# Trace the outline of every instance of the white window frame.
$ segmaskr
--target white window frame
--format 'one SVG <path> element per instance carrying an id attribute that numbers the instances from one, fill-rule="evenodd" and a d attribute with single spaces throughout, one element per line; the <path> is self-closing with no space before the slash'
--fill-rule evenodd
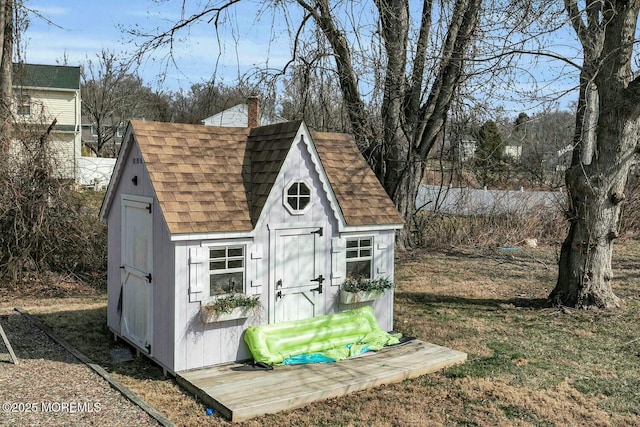
<path id="1" fill-rule="evenodd" d="M 352 262 L 370 261 L 369 275 L 368 279 L 372 279 L 374 276 L 374 236 L 358 236 L 356 237 L 349 237 L 345 238 L 345 275 L 349 277 L 348 264 Z M 369 246 L 361 246 L 360 241 L 369 240 Z M 349 257 L 349 253 L 357 250 L 357 257 Z M 357 242 L 357 246 L 353 247 L 349 247 L 349 243 L 355 241 Z M 369 255 L 362 255 L 362 251 L 369 251 Z"/>
<path id="2" fill-rule="evenodd" d="M 206 296 L 208 293 L 209 298 L 214 299 L 234 294 L 247 294 L 247 244 L 227 243 L 229 244 L 207 246 L 207 275 L 208 279 L 206 291 Z M 242 283 L 240 292 L 235 292 L 219 294 L 213 294 L 211 291 L 211 277 L 215 275 L 231 274 L 234 273 L 242 273 Z M 221 262 L 223 259 L 226 264 L 226 268 L 220 270 L 212 269 L 212 262 Z M 225 256 L 218 258 L 212 258 L 210 251 L 221 250 L 225 249 Z M 229 256 L 229 249 L 242 249 L 242 255 Z M 242 260 L 242 267 L 229 267 L 229 261 L 237 261 Z"/>
<path id="3" fill-rule="evenodd" d="M 304 179 L 292 179 L 284 186 L 283 195 L 283 203 L 286 209 L 293 215 L 302 215 L 309 211 L 314 201 L 313 194 L 313 187 L 308 180 Z M 298 199 L 298 203 L 302 196 L 299 193 L 293 196 L 288 194 L 290 189 L 297 184 L 303 184 L 309 191 L 308 202 L 304 208 L 300 209 L 296 209 L 289 204 L 289 197 L 294 197 Z M 305 197 L 307 195 L 302 195 Z"/>

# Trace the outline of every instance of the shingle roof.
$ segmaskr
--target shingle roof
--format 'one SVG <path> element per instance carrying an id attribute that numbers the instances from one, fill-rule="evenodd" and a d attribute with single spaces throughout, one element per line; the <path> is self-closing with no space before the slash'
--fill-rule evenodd
<path id="1" fill-rule="evenodd" d="M 171 234 L 244 231 L 253 230 L 302 122 L 287 122 L 252 129 L 137 121 L 131 121 L 131 129 L 138 143 L 161 209 Z M 401 224 L 403 220 L 359 152 L 352 138 L 348 135 L 331 133 L 312 133 L 312 138 L 325 171 L 347 225 L 368 225 Z"/>
<path id="2" fill-rule="evenodd" d="M 157 199 L 171 233 L 175 234 L 220 231 L 247 231 L 253 229 L 249 212 L 248 189 L 242 172 L 248 173 L 249 159 L 245 157 L 248 128 L 210 127 L 194 125 L 138 121 L 132 121 L 131 125 L 156 193 Z"/>
<path id="3" fill-rule="evenodd" d="M 74 66 L 44 65 L 38 64 L 13 63 L 13 86 L 28 87 L 48 88 L 78 90 L 80 89 L 80 67 Z"/>
<path id="4" fill-rule="evenodd" d="M 352 226 L 382 224 L 400 224 L 404 222 L 399 213 L 377 178 L 360 153 L 351 135 L 345 134 L 312 132 L 311 135 L 317 151 L 339 204 L 346 223 Z"/>
<path id="5" fill-rule="evenodd" d="M 251 157 L 252 220 L 255 226 L 283 163 L 292 145 L 295 136 L 301 125 L 301 121 L 295 121 L 275 124 L 252 129 L 249 137 Z"/>

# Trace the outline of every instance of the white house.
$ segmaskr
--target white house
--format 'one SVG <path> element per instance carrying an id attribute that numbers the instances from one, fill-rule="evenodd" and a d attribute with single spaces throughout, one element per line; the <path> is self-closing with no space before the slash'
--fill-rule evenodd
<path id="1" fill-rule="evenodd" d="M 394 232 L 402 226 L 402 219 L 348 134 L 311 132 L 300 120 L 255 128 L 225 127 L 134 121 L 127 126 L 121 150 L 99 215 L 108 225 L 108 328 L 173 373 L 252 357 L 242 339 L 246 326 L 308 318 L 345 310 L 338 300 L 338 288 L 350 272 L 394 280 Z M 256 295 L 262 303 L 261 314 L 250 319 L 208 323 L 199 317 L 202 306 L 226 294 Z M 387 292 L 382 299 L 362 304 L 372 304 L 382 329 L 393 330 L 393 291 Z"/>
<path id="2" fill-rule="evenodd" d="M 81 139 L 80 134 L 81 112 L 80 79 L 80 67 L 36 64 L 14 63 L 13 68 L 13 89 L 16 102 L 16 117 L 25 124 L 42 126 L 44 131 L 55 119 L 57 124 L 53 127 L 49 140 L 55 154 L 60 175 L 65 178 L 75 178 L 75 162 L 81 155 Z"/>
<path id="3" fill-rule="evenodd" d="M 278 120 L 272 121 L 261 114 L 259 100 L 258 96 L 252 96 L 247 98 L 246 104 L 239 104 L 204 119 L 201 123 L 207 126 L 247 127 L 263 126 L 273 124 L 284 121 L 285 120 Z"/>

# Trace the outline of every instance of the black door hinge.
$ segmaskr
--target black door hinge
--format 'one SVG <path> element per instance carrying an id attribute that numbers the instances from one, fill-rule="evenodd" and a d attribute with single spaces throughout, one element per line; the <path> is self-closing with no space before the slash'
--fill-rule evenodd
<path id="1" fill-rule="evenodd" d="M 320 236 L 321 238 L 323 235 L 323 227 L 318 228 L 320 229 L 311 232 L 310 234 L 316 234 Z"/>

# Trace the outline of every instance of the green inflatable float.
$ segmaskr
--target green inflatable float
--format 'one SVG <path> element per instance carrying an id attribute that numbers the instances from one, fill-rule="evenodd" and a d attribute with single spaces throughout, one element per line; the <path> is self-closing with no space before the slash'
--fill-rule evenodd
<path id="1" fill-rule="evenodd" d="M 358 355 L 367 351 L 376 351 L 387 345 L 399 344 L 400 334 L 390 334 L 382 330 L 379 326 L 373 310 L 370 306 L 359 308 L 345 312 L 317 317 L 303 320 L 249 327 L 245 332 L 244 338 L 256 362 L 263 362 L 271 365 L 278 364 L 292 364 L 326 362 L 331 362 Z"/>

